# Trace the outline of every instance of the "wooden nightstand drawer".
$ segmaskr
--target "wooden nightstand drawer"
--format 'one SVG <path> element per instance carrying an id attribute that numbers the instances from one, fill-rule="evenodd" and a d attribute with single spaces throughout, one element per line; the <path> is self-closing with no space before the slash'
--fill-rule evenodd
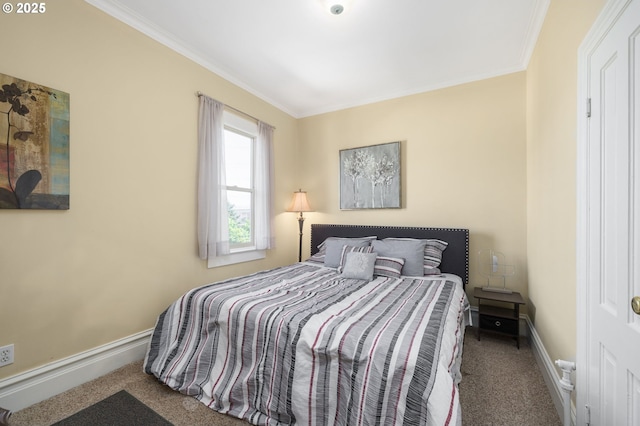
<path id="1" fill-rule="evenodd" d="M 479 315 L 480 329 L 488 330 L 514 335 L 518 334 L 518 320 L 491 316 L 492 315 Z"/>

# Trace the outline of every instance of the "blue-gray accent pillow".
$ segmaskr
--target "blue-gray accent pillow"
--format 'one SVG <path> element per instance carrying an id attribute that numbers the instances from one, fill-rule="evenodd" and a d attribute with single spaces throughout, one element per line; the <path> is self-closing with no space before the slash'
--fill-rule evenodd
<path id="1" fill-rule="evenodd" d="M 419 241 L 425 241 L 426 243 L 424 251 L 424 275 L 436 275 L 441 273 L 439 267 L 442 260 L 443 252 L 447 247 L 449 243 L 438 239 L 422 239 Z M 399 240 L 404 241 L 411 240 L 415 240 L 417 239 L 389 237 L 385 240 Z"/>
<path id="2" fill-rule="evenodd" d="M 325 251 L 324 266 L 331 267 L 337 268 L 340 264 L 342 250 L 345 245 L 361 247 L 369 246 L 372 240 L 375 240 L 375 236 L 371 237 L 353 238 L 331 237 L 328 238 L 318 246 L 321 251 Z"/>
<path id="3" fill-rule="evenodd" d="M 388 239 L 376 240 L 372 242 L 373 251 L 379 256 L 405 259 L 405 263 L 402 267 L 402 275 L 409 276 L 424 276 L 424 252 L 426 240 L 410 240 Z"/>

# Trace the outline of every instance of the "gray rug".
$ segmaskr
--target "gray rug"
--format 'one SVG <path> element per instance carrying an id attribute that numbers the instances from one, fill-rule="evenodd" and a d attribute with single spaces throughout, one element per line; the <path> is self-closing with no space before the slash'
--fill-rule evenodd
<path id="1" fill-rule="evenodd" d="M 53 426 L 85 426 L 89 425 L 94 426 L 173 426 L 172 424 L 141 402 L 127 392 L 122 390 L 76 413 L 54 424 Z"/>

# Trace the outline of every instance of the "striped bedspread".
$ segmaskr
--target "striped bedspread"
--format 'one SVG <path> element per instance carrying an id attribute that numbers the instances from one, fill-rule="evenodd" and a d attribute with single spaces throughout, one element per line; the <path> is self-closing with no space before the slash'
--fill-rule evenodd
<path id="1" fill-rule="evenodd" d="M 255 425 L 461 425 L 458 386 L 467 300 L 461 284 L 448 278 L 377 278 L 370 282 L 342 278 L 332 269 L 304 262 L 197 288 L 181 296 L 158 319 L 144 364 L 144 370 L 180 393 L 193 396 L 216 411 L 244 419 Z"/>

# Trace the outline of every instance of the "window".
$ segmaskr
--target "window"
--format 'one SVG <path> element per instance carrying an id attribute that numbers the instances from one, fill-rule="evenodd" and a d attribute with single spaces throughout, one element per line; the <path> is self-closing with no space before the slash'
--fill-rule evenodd
<path id="1" fill-rule="evenodd" d="M 201 259 L 207 260 L 209 268 L 264 258 L 267 250 L 274 247 L 273 216 L 273 127 L 261 121 L 250 120 L 241 114 L 236 114 L 214 99 L 200 95 L 199 107 L 198 152 L 198 216 L 197 220 L 198 254 Z"/>
<path id="2" fill-rule="evenodd" d="M 254 216 L 255 212 L 254 203 L 254 154 L 255 136 L 250 135 L 226 125 L 224 132 L 226 189 L 228 213 L 229 242 L 231 252 L 255 247 L 254 228 Z"/>

